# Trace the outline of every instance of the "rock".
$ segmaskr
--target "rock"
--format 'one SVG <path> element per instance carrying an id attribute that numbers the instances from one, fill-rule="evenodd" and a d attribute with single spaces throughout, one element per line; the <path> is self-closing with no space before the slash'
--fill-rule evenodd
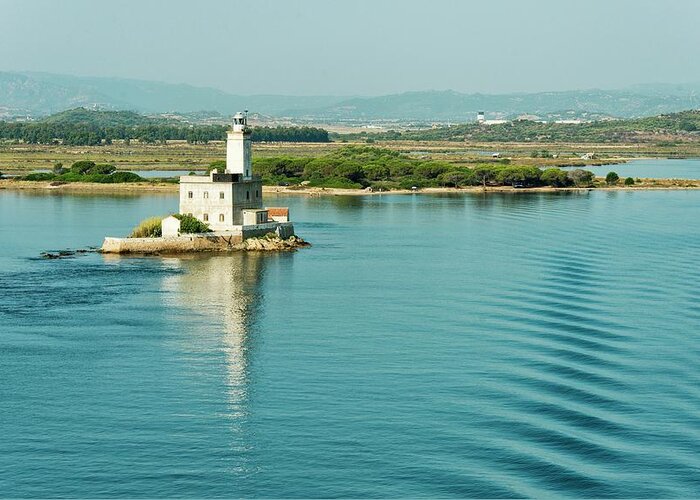
<path id="1" fill-rule="evenodd" d="M 243 241 L 239 246 L 240 249 L 248 251 L 291 251 L 303 247 L 310 246 L 310 244 L 295 235 L 290 236 L 289 238 L 283 239 L 275 235 L 267 235 L 267 236 L 256 238 L 249 238 Z"/>

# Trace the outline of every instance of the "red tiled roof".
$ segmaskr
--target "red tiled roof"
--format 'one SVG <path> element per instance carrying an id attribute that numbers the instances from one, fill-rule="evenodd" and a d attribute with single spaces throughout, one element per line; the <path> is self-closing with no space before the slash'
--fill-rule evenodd
<path id="1" fill-rule="evenodd" d="M 286 207 L 269 207 L 267 208 L 268 212 L 268 216 L 288 216 L 289 214 L 289 209 Z"/>

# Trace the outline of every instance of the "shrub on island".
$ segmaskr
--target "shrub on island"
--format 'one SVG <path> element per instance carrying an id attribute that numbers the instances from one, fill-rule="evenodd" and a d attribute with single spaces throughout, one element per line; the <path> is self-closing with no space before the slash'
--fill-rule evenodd
<path id="1" fill-rule="evenodd" d="M 151 217 L 142 221 L 134 228 L 129 236 L 131 238 L 153 238 L 162 236 L 162 221 L 163 217 Z"/>
<path id="2" fill-rule="evenodd" d="M 131 232 L 128 238 L 154 238 L 162 236 L 162 220 L 166 217 L 150 217 L 140 222 Z M 205 223 L 190 215 L 180 214 L 174 214 L 172 215 L 180 221 L 180 233 L 187 234 L 198 234 L 211 232 L 210 227 Z"/>
<path id="3" fill-rule="evenodd" d="M 193 216 L 184 214 L 174 214 L 172 215 L 180 221 L 180 233 L 195 234 L 211 232 L 209 225 L 201 221 Z"/>
<path id="4" fill-rule="evenodd" d="M 605 180 L 607 185 L 616 185 L 619 181 L 619 176 L 616 172 L 612 171 L 606 175 L 606 176 Z"/>
<path id="5" fill-rule="evenodd" d="M 631 177 L 627 177 L 624 181 L 624 185 L 627 186 L 632 186 L 635 184 L 635 180 Z"/>

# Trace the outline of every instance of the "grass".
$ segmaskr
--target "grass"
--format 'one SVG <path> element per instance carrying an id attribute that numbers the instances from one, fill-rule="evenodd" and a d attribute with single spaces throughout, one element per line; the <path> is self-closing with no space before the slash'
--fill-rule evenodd
<path id="1" fill-rule="evenodd" d="M 162 221 L 163 217 L 152 217 L 142 221 L 134 228 L 129 236 L 131 238 L 139 238 L 160 237 L 162 234 Z"/>

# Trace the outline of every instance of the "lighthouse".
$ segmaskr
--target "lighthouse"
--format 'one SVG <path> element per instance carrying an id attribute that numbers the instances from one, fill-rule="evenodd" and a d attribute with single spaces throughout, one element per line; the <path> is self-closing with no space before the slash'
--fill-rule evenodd
<path id="1" fill-rule="evenodd" d="M 227 137 L 226 173 L 241 175 L 243 180 L 252 180 L 251 135 L 251 131 L 247 124 L 247 109 L 245 113 L 238 112 L 234 115 L 233 120 L 232 130 L 228 132 Z"/>
<path id="2" fill-rule="evenodd" d="M 191 215 L 210 226 L 213 232 L 240 232 L 245 237 L 259 233 L 276 232 L 286 237 L 293 234 L 293 227 L 289 219 L 289 212 L 287 208 L 263 208 L 262 179 L 252 173 L 252 153 L 251 130 L 247 124 L 247 111 L 235 113 L 231 128 L 227 134 L 226 147 L 226 166 L 223 172 L 212 170 L 207 176 L 189 175 L 180 177 L 180 194 L 179 213 Z"/>

